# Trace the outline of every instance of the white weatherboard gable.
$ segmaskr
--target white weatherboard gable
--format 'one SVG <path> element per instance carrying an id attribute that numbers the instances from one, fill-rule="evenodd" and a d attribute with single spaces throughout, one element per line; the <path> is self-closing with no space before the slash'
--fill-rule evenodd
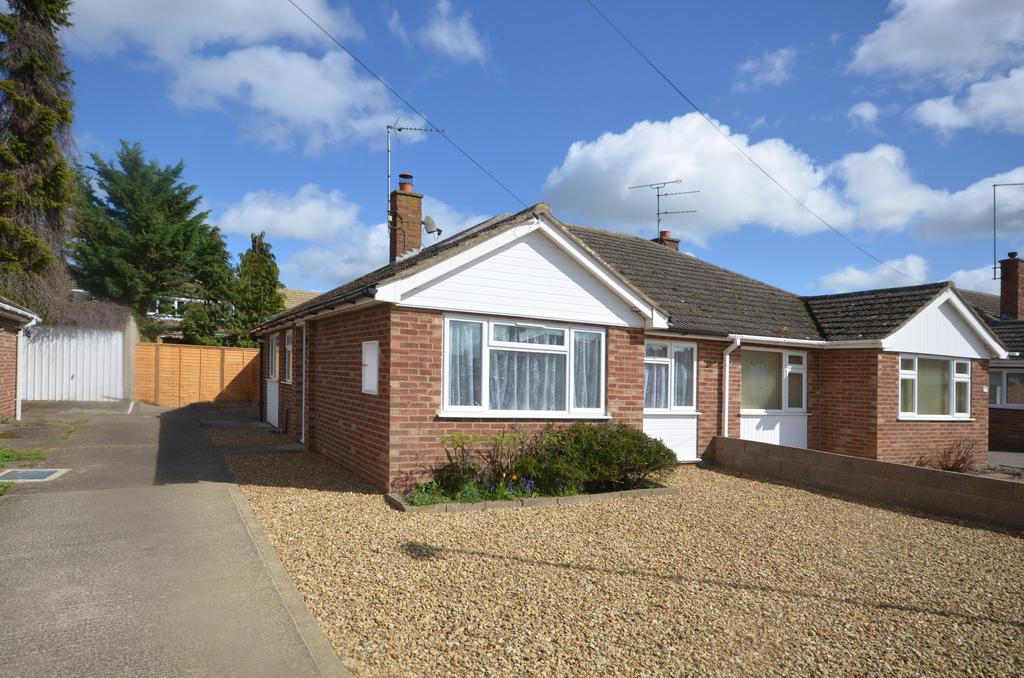
<path id="1" fill-rule="evenodd" d="M 405 278 L 380 286 L 376 298 L 402 306 L 614 326 L 645 327 L 667 327 L 667 318 L 615 278 L 612 274 L 559 232 L 542 220 L 538 219 L 492 237 L 480 244 Z"/>
<path id="2" fill-rule="evenodd" d="M 1006 353 L 989 330 L 980 323 L 952 291 L 946 291 L 900 328 L 882 341 L 882 348 L 887 351 L 982 359 L 1005 357 Z"/>

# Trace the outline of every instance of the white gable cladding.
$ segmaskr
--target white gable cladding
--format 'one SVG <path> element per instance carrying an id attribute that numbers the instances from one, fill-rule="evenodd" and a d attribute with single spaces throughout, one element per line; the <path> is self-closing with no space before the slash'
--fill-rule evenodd
<path id="1" fill-rule="evenodd" d="M 443 310 L 502 315 L 603 325 L 644 327 L 643 318 L 633 311 L 627 303 L 551 240 L 543 230 L 537 229 L 416 288 L 402 292 L 399 305 Z"/>
<path id="2" fill-rule="evenodd" d="M 951 297 L 940 297 L 937 303 L 932 303 L 901 328 L 882 341 L 884 350 L 933 355 L 987 359 L 994 356 L 979 333 L 973 328 Z"/>

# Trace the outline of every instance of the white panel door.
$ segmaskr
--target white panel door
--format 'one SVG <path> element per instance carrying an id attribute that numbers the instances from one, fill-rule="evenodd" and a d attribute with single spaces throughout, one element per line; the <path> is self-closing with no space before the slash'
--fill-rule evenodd
<path id="1" fill-rule="evenodd" d="M 268 380 L 266 382 L 266 394 L 267 398 L 266 415 L 266 421 L 277 428 L 278 425 L 279 403 L 279 382 L 276 380 Z"/>
<path id="2" fill-rule="evenodd" d="M 643 427 L 644 432 L 654 438 L 662 440 L 676 455 L 679 462 L 690 462 L 697 461 L 697 414 L 644 414 Z"/>

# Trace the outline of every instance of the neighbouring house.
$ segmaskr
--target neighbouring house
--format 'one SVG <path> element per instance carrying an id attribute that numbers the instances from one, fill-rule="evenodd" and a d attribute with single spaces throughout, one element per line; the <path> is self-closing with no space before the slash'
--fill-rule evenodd
<path id="1" fill-rule="evenodd" d="M 1017 252 L 1011 252 L 1000 263 L 1000 295 L 968 291 L 962 293 L 994 332 L 1000 338 L 1010 353 L 1006 360 L 993 360 L 990 365 L 988 400 L 989 404 L 990 436 L 989 445 L 992 450 L 1024 451 L 1024 272 Z"/>
<path id="2" fill-rule="evenodd" d="M 21 420 L 21 392 L 20 381 L 23 376 L 23 331 L 39 322 L 40 318 L 32 312 L 4 298 L 0 298 L 0 419 Z"/>
<path id="3" fill-rule="evenodd" d="M 420 196 L 406 174 L 391 196 L 390 264 L 264 321 L 254 332 L 262 344 L 262 417 L 383 489 L 404 487 L 444 458 L 438 437 L 457 430 L 487 435 L 516 426 L 527 430 L 579 421 L 623 421 L 665 441 L 681 461 L 696 461 L 716 434 L 907 463 L 961 439 L 980 442 L 979 464 L 988 450 L 988 360 L 1007 358 L 1007 350 L 951 283 L 804 298 L 679 252 L 678 242 L 667 230 L 651 240 L 561 222 L 543 202 L 515 214 L 501 215 L 424 247 Z"/>

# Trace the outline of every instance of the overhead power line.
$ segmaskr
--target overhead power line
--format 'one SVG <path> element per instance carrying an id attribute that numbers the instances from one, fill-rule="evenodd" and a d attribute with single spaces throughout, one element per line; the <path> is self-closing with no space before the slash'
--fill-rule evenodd
<path id="1" fill-rule="evenodd" d="M 919 280 L 873 254 L 830 223 L 788 189 L 750 155 L 701 108 L 685 93 L 591 0 L 584 0 L 619 36 L 628 45 L 682 98 L 709 124 L 770 181 L 818 221 L 869 258 L 890 269 L 911 281 L 921 283 L 926 281 Z"/>
<path id="2" fill-rule="evenodd" d="M 290 4 L 313 24 L 330 40 L 347 54 L 368 73 L 393 95 L 403 103 L 408 109 L 421 118 L 427 127 L 436 129 L 441 136 L 455 149 L 515 200 L 525 208 L 530 206 L 457 143 L 442 129 L 423 114 L 407 99 L 392 87 L 367 64 L 341 42 L 294 0 L 287 0 Z"/>

